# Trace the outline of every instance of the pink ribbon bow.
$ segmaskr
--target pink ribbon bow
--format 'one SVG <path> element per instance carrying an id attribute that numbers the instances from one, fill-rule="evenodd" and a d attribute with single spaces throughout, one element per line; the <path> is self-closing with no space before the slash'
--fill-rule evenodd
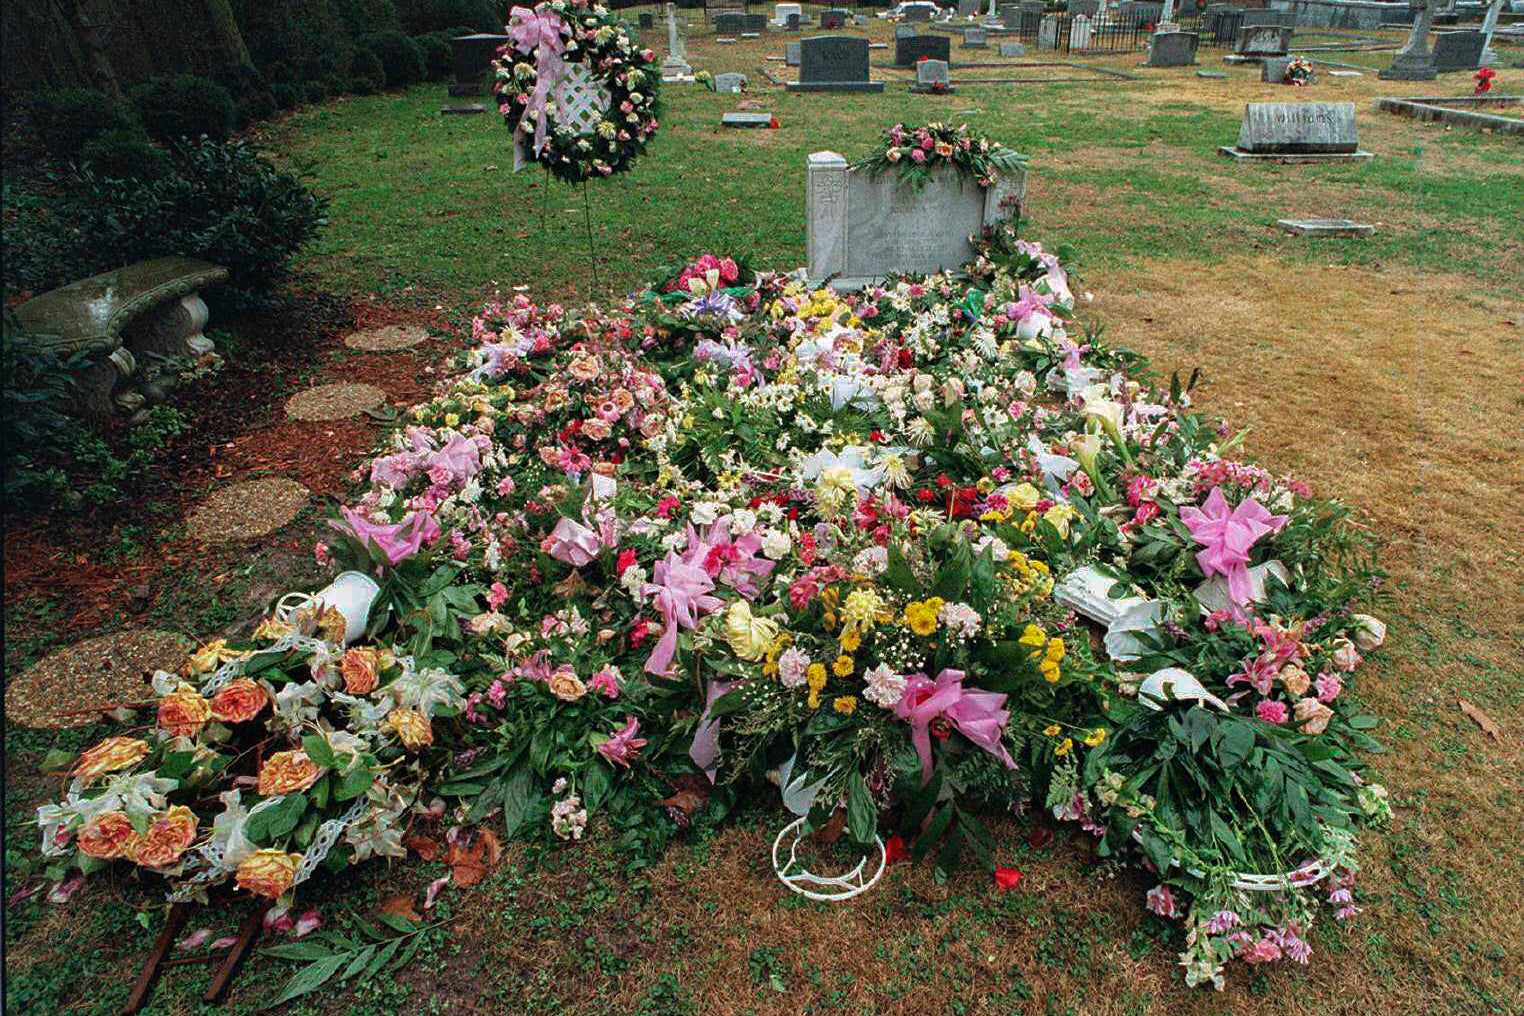
<path id="1" fill-rule="evenodd" d="M 1197 555 L 1197 561 L 1207 579 L 1219 574 L 1225 578 L 1230 599 L 1240 607 L 1251 601 L 1253 592 L 1247 569 L 1250 549 L 1258 539 L 1283 527 L 1289 518 L 1283 515 L 1273 515 L 1251 496 L 1230 510 L 1220 488 L 1214 488 L 1201 509 L 1187 507 L 1180 510 L 1180 517 L 1195 541 L 1205 547 Z"/>
<path id="2" fill-rule="evenodd" d="M 910 676 L 900 699 L 894 707 L 895 714 L 912 724 L 912 742 L 921 760 L 923 785 L 931 779 L 932 767 L 930 723 L 939 717 L 945 718 L 963 736 L 1013 769 L 1017 766 L 1000 739 L 1011 714 L 1002 707 L 1007 698 L 1006 694 L 966 689 L 961 685 L 965 676 L 962 671 L 943 669 L 934 682 L 921 672 Z"/>
<path id="3" fill-rule="evenodd" d="M 724 602 L 710 593 L 715 586 L 703 563 L 711 548 L 706 542 L 691 539 L 688 550 L 681 556 L 675 551 L 669 551 L 666 558 L 656 564 L 653 570 L 653 581 L 643 586 L 643 594 L 652 597 L 663 617 L 663 633 L 645 666 L 647 672 L 659 675 L 667 674 L 676 650 L 679 624 L 691 630 L 696 628 L 700 617 L 719 608 Z"/>
<path id="4" fill-rule="evenodd" d="M 559 84 L 564 65 L 562 59 L 564 48 L 562 36 L 565 26 L 559 17 L 552 12 L 515 7 L 511 11 L 507 31 L 518 51 L 526 55 L 537 51 L 536 64 L 536 84 L 525 109 L 525 116 L 533 116 L 535 123 L 533 151 L 537 157 L 546 145 L 546 111 L 551 90 Z"/>
<path id="5" fill-rule="evenodd" d="M 545 542 L 545 550 L 552 558 L 579 568 L 596 558 L 603 549 L 603 542 L 598 532 L 572 519 L 563 517 L 558 522 Z"/>

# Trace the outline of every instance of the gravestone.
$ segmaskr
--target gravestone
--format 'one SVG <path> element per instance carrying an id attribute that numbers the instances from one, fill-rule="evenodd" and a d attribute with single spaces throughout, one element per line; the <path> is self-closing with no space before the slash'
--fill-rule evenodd
<path id="1" fill-rule="evenodd" d="M 821 13 L 819 24 L 822 29 L 837 29 L 846 27 L 851 17 L 851 12 L 844 9 L 829 9 Z"/>
<path id="2" fill-rule="evenodd" d="M 948 63 L 942 60 L 924 59 L 916 64 L 916 80 L 909 90 L 914 93 L 950 93 L 954 91 L 951 82 Z"/>
<path id="3" fill-rule="evenodd" d="M 1481 59 L 1486 43 L 1486 35 L 1480 30 L 1458 30 L 1434 33 L 1433 57 L 1436 71 L 1440 73 L 1463 71 L 1475 71 L 1481 64 Z"/>
<path id="4" fill-rule="evenodd" d="M 1011 215 L 1024 195 L 1025 171 L 999 176 L 991 188 L 980 188 L 974 180 L 962 178 L 950 167 L 939 167 L 920 191 L 900 182 L 895 169 L 875 175 L 864 169 L 852 169 L 845 158 L 834 152 L 815 152 L 808 157 L 806 198 L 808 274 L 812 281 L 831 279 L 837 289 L 856 289 L 896 272 L 931 272 L 956 269 L 972 259 L 971 236 Z"/>
<path id="5" fill-rule="evenodd" d="M 641 30 L 649 30 L 654 28 L 654 15 L 650 12 L 641 12 L 638 17 L 638 25 Z"/>
<path id="6" fill-rule="evenodd" d="M 1394 54 L 1392 63 L 1378 72 L 1378 78 L 1385 80 L 1433 80 L 1437 75 L 1437 64 L 1429 47 L 1428 38 L 1432 23 L 1433 11 L 1428 2 L 1422 2 L 1417 7 L 1416 14 L 1410 34 L 1404 45 Z"/>
<path id="7" fill-rule="evenodd" d="M 499 49 L 511 41 L 510 37 L 497 34 L 480 33 L 452 37 L 454 82 L 448 86 L 448 95 L 461 96 L 482 94 L 485 77 Z"/>
<path id="8" fill-rule="evenodd" d="M 1260 26 L 1242 26 L 1237 35 L 1232 56 L 1239 58 L 1231 62 L 1252 62 L 1268 57 L 1286 56 L 1294 29 L 1278 25 L 1262 25 Z"/>
<path id="9" fill-rule="evenodd" d="M 1358 223 L 1347 219 L 1281 219 L 1276 222 L 1277 227 L 1293 235 L 1319 237 L 1345 238 L 1370 236 L 1374 233 L 1375 225 Z"/>
<path id="10" fill-rule="evenodd" d="M 1247 103 L 1237 146 L 1219 148 L 1220 153 L 1237 159 L 1281 162 L 1344 161 L 1370 159 L 1371 155 L 1358 149 L 1354 103 L 1294 102 Z"/>
<path id="11" fill-rule="evenodd" d="M 950 62 L 951 39 L 944 35 L 915 35 L 896 38 L 894 65 L 898 67 L 913 67 L 920 59 L 932 59 Z"/>
<path id="12" fill-rule="evenodd" d="M 1037 45 L 1040 50 L 1054 50 L 1058 49 L 1059 29 L 1059 23 L 1060 19 L 1056 16 L 1049 15 L 1042 18 L 1039 28 Z"/>
<path id="13" fill-rule="evenodd" d="M 1119 5 L 1117 13 L 1118 20 L 1130 24 L 1157 24 L 1163 16 L 1164 3 L 1152 2 L 1139 2 L 1139 0 L 1128 0 Z"/>
<path id="14" fill-rule="evenodd" d="M 1264 26 L 1280 26 L 1289 27 L 1294 26 L 1294 17 L 1291 13 L 1274 10 L 1264 9 L 1260 10 L 1246 10 L 1242 16 L 1241 25 L 1246 28 Z"/>
<path id="15" fill-rule="evenodd" d="M 895 25 L 894 32 L 894 37 L 896 40 L 903 38 L 913 37 L 918 34 L 917 29 L 910 25 L 906 24 Z"/>
<path id="16" fill-rule="evenodd" d="M 1023 57 L 1027 55 L 1026 47 L 1023 43 L 1015 42 L 1001 42 L 999 45 L 999 55 L 1002 57 Z"/>
<path id="17" fill-rule="evenodd" d="M 746 16 L 743 12 L 728 11 L 715 14 L 713 20 L 715 34 L 722 36 L 737 36 L 746 30 Z"/>
<path id="18" fill-rule="evenodd" d="M 742 92 L 748 80 L 744 74 L 732 72 L 726 72 L 715 75 L 714 79 L 714 89 L 717 94 L 737 94 Z"/>
<path id="19" fill-rule="evenodd" d="M 1266 57 L 1261 64 L 1261 83 L 1284 84 L 1286 72 L 1293 58 L 1286 56 L 1282 57 Z"/>
<path id="20" fill-rule="evenodd" d="M 1093 19 L 1099 14 L 1100 0 L 1069 0 L 1068 11 L 1071 17 L 1082 15 Z"/>
<path id="21" fill-rule="evenodd" d="M 486 105 L 482 103 L 467 103 L 463 104 L 448 104 L 442 107 L 440 111 L 442 115 L 467 115 L 484 114 L 488 112 Z"/>
<path id="22" fill-rule="evenodd" d="M 963 48 L 970 48 L 983 49 L 987 48 L 987 31 L 982 27 L 969 27 L 964 29 L 962 42 Z"/>
<path id="23" fill-rule="evenodd" d="M 871 81 L 869 77 L 869 44 L 866 38 L 843 36 L 814 36 L 801 40 L 800 59 L 800 81 L 788 83 L 787 88 L 795 92 L 830 91 L 881 92 L 885 83 Z"/>
<path id="24" fill-rule="evenodd" d="M 974 18 L 979 15 L 981 8 L 980 0 L 958 0 L 956 11 L 957 16 L 961 18 Z"/>
<path id="25" fill-rule="evenodd" d="M 1214 80 L 1225 80 L 1229 77 L 1225 72 L 1205 71 L 1197 71 L 1195 75 L 1199 78 Z"/>
<path id="26" fill-rule="evenodd" d="M 1070 52 L 1081 52 L 1086 51 L 1090 48 L 1092 37 L 1091 19 L 1083 14 L 1073 18 L 1071 22 L 1068 42 Z"/>
<path id="27" fill-rule="evenodd" d="M 748 13 L 743 15 L 743 34 L 750 33 L 761 34 L 767 32 L 767 19 L 764 13 Z"/>
<path id="28" fill-rule="evenodd" d="M 926 23 L 931 21 L 934 8 L 933 4 L 910 4 L 904 8 L 904 17 L 907 22 L 918 23 Z"/>
<path id="29" fill-rule="evenodd" d="M 1173 32 L 1156 32 L 1150 37 L 1148 59 L 1145 66 L 1154 67 L 1180 67 L 1195 65 L 1199 39 L 1198 33 L 1175 31 Z"/>
<path id="30" fill-rule="evenodd" d="M 801 23 L 802 15 L 798 13 L 789 13 L 785 19 L 785 30 L 789 32 L 799 32 L 801 29 Z"/>
<path id="31" fill-rule="evenodd" d="M 661 66 L 661 79 L 663 83 L 694 83 L 693 69 L 686 60 L 686 48 L 678 29 L 675 4 L 668 2 L 665 7 L 668 37 L 668 52 Z"/>
<path id="32" fill-rule="evenodd" d="M 772 126 L 773 114 L 767 113 L 745 112 L 731 112 L 722 115 L 722 126 L 729 128 L 754 129 L 766 129 Z"/>
<path id="33" fill-rule="evenodd" d="M 797 3 L 779 3 L 775 5 L 773 20 L 773 24 L 780 27 L 786 26 L 789 15 L 802 16 L 802 6 Z"/>
<path id="34" fill-rule="evenodd" d="M 785 62 L 787 67 L 798 67 L 800 64 L 800 57 L 801 43 L 792 41 L 786 43 L 785 56 Z"/>

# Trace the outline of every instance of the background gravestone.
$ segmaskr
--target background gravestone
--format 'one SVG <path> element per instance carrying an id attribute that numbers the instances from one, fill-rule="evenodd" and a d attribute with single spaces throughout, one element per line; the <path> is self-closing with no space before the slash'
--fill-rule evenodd
<path id="1" fill-rule="evenodd" d="M 1235 42 L 1233 55 L 1251 60 L 1266 57 L 1287 55 L 1294 29 L 1278 25 L 1262 25 L 1260 26 L 1241 26 Z"/>
<path id="2" fill-rule="evenodd" d="M 801 42 L 791 41 L 786 43 L 785 54 L 785 62 L 787 67 L 799 67 L 801 58 L 800 54 L 801 48 Z"/>
<path id="3" fill-rule="evenodd" d="M 905 20 L 908 22 L 930 22 L 933 8 L 929 5 L 917 4 L 905 8 Z"/>
<path id="4" fill-rule="evenodd" d="M 746 14 L 739 12 L 727 11 L 716 14 L 713 19 L 714 28 L 716 35 L 731 36 L 738 35 L 746 30 Z"/>
<path id="5" fill-rule="evenodd" d="M 1154 67 L 1166 67 L 1191 66 L 1195 64 L 1199 40 L 1199 34 L 1192 32 L 1175 32 L 1156 32 L 1149 39 L 1149 55 L 1145 66 Z"/>
<path id="6" fill-rule="evenodd" d="M 1261 62 L 1261 79 L 1262 83 L 1284 84 L 1285 75 L 1293 58 L 1287 56 L 1283 57 L 1268 57 Z"/>
<path id="7" fill-rule="evenodd" d="M 999 55 L 1002 57 L 1022 57 L 1027 55 L 1025 44 L 1018 42 L 999 42 Z"/>
<path id="8" fill-rule="evenodd" d="M 950 62 L 951 39 L 944 35 L 914 35 L 896 39 L 894 65 L 898 67 L 913 67 L 919 59 L 932 59 Z"/>
<path id="9" fill-rule="evenodd" d="M 645 30 L 649 30 L 654 28 L 654 15 L 650 12 L 641 12 L 638 17 L 638 24 L 640 29 Z"/>
<path id="10" fill-rule="evenodd" d="M 947 62 L 939 60 L 925 59 L 916 64 L 917 77 L 915 83 L 909 88 L 912 93 L 950 93 L 954 91 L 952 86 Z"/>
<path id="11" fill-rule="evenodd" d="M 884 91 L 884 82 L 872 82 L 869 77 L 869 44 L 867 38 L 844 36 L 814 36 L 801 40 L 800 61 L 800 81 L 786 84 L 789 91 Z"/>
<path id="12" fill-rule="evenodd" d="M 1084 15 L 1080 15 L 1073 18 L 1070 23 L 1069 41 L 1069 52 L 1084 52 L 1090 48 L 1093 32 L 1090 18 Z"/>
<path id="13" fill-rule="evenodd" d="M 987 48 L 987 31 L 982 27 L 970 27 L 964 29 L 962 44 L 964 48 L 975 48 L 982 49 Z"/>
<path id="14" fill-rule="evenodd" d="M 729 72 L 714 75 L 714 89 L 717 94 L 736 94 L 742 92 L 748 80 L 744 74 Z"/>
<path id="15" fill-rule="evenodd" d="M 844 9 L 829 9 L 821 13 L 819 24 L 822 29 L 842 28 L 846 26 L 851 16 L 851 12 Z"/>
<path id="16" fill-rule="evenodd" d="M 510 38 L 505 35 L 479 33 L 452 37 L 454 82 L 448 87 L 448 93 L 453 96 L 477 95 L 482 93 L 484 81 L 489 68 L 500 47 L 509 42 Z"/>
<path id="17" fill-rule="evenodd" d="M 1054 50 L 1058 49 L 1059 31 L 1059 24 L 1060 20 L 1057 16 L 1047 15 L 1042 18 L 1038 33 L 1038 49 L 1043 50 Z"/>
<path id="18" fill-rule="evenodd" d="M 961 18 L 972 18 L 978 16 L 981 10 L 982 5 L 979 0 L 958 0 L 956 11 L 957 16 Z"/>
<path id="19" fill-rule="evenodd" d="M 1069 0 L 1068 11 L 1071 17 L 1082 15 L 1093 18 L 1099 14 L 1100 0 Z"/>
<path id="20" fill-rule="evenodd" d="M 902 183 L 893 170 L 875 175 L 864 169 L 851 169 L 845 158 L 835 152 L 819 152 L 809 155 L 806 185 L 808 274 L 812 281 L 824 282 L 829 276 L 837 289 L 858 289 L 894 272 L 932 272 L 957 269 L 970 260 L 973 253 L 969 238 L 1013 213 L 1024 194 L 1025 172 L 999 177 L 991 188 L 980 188 L 972 179 L 962 179 L 949 167 L 938 168 L 921 191 Z"/>
<path id="21" fill-rule="evenodd" d="M 1238 159 L 1258 159 L 1283 162 L 1370 159 L 1370 154 L 1358 150 L 1354 103 L 1294 102 L 1247 103 L 1237 145 L 1218 149 L 1223 154 Z"/>
<path id="22" fill-rule="evenodd" d="M 1457 30 L 1433 33 L 1433 57 L 1436 70 L 1440 73 L 1476 70 L 1480 65 L 1486 42 L 1485 34 L 1479 30 Z"/>

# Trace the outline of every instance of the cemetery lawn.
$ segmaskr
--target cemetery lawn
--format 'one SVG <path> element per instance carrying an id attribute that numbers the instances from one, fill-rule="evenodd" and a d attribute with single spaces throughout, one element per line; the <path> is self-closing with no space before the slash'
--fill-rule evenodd
<path id="1" fill-rule="evenodd" d="M 1029 236 L 1079 253 L 1078 275 L 1109 341 L 1143 350 L 1161 371 L 1204 369 L 1197 405 L 1251 431 L 1245 445 L 1263 463 L 1357 506 L 1383 541 L 1391 641 L 1365 669 L 1360 688 L 1390 750 L 1373 764 L 1394 797 L 1396 821 L 1363 839 L 1359 919 L 1314 926 L 1311 967 L 1233 972 L 1225 994 L 1185 990 L 1173 963 L 1180 932 L 1141 909 L 1145 877 L 1094 864 L 1086 837 L 1063 830 L 1049 848 L 1027 846 L 1031 817 L 995 821 L 1003 861 L 1027 873 L 1019 891 L 996 893 L 987 874 L 965 869 L 938 885 L 927 866 L 899 866 L 859 902 L 832 907 L 786 893 L 764 860 L 779 818 L 769 809 L 686 839 L 653 868 L 630 872 L 601 839 L 558 851 L 510 845 L 506 862 L 474 889 L 445 891 L 418 959 L 394 978 L 321 993 L 287 1007 L 291 1013 L 937 1013 L 1216 1014 L 1513 1013 L 1524 1009 L 1523 682 L 1518 625 L 1524 614 L 1524 427 L 1524 152 L 1518 142 L 1374 112 L 1374 96 L 1469 92 L 1464 74 L 1420 84 L 1328 77 L 1303 93 L 1259 84 L 1257 69 L 1228 68 L 1229 81 L 1198 80 L 1192 69 L 1143 71 L 1136 55 L 1083 61 L 1139 76 L 1131 82 L 1064 68 L 1020 69 L 1025 75 L 1094 77 L 1095 83 L 960 85 L 953 96 L 907 96 L 908 72 L 874 71 L 891 85 L 882 95 L 788 94 L 763 79 L 781 37 L 721 47 L 696 28 L 688 48 L 696 68 L 747 72 L 753 92 L 744 98 L 670 86 L 663 133 L 633 174 L 590 189 L 598 285 L 588 263 L 582 195 L 528 171 L 512 176 L 507 133 L 495 117 L 442 117 L 440 86 L 322 105 L 265 128 L 260 141 L 331 197 L 330 226 L 307 263 L 314 286 L 360 304 L 375 300 L 438 319 L 463 314 L 498 286 L 569 300 L 626 290 L 664 264 L 702 250 L 749 255 L 759 268 L 793 268 L 803 260 L 803 156 L 827 147 L 855 157 L 894 121 L 962 121 L 1032 156 Z M 299 520 L 259 548 L 155 561 L 176 536 L 185 484 L 209 485 L 221 472 L 190 446 L 183 481 L 76 551 L 79 564 L 137 560 L 108 611 L 80 631 L 81 590 L 38 572 L 23 589 L 7 581 L 6 668 L 21 668 L 51 649 L 116 626 L 162 626 L 209 638 L 244 625 L 266 600 L 313 577 L 306 551 L 343 484 L 337 467 Z M 119 1009 L 151 939 L 135 916 L 151 899 L 130 882 L 98 878 L 67 908 L 30 900 L 6 909 L 8 1010 L 106 1015 Z M 1215 152 L 1235 139 L 1244 101 L 1355 101 L 1364 166 L 1238 166 Z M 304 899 L 336 927 L 445 873 L 443 864 L 411 861 L 330 878 Z M 34 774 L 52 734 L 7 729 L 7 868 L 15 872 L 36 850 L 31 811 L 56 785 Z M 294 968 L 256 955 L 221 1012 L 255 1013 Z M 1369 240 L 1307 240 L 1273 230 L 1281 217 L 1349 218 L 1378 225 Z M 209 972 L 197 966 L 168 973 L 149 1013 L 197 1012 Z M 720 132 L 718 120 L 742 100 L 779 116 L 782 130 Z M 412 392 L 450 352 L 436 341 L 398 372 L 393 391 Z M 373 368 L 326 345 L 315 373 L 343 381 Z M 242 428 L 268 427 L 286 391 L 269 383 Z M 358 463 L 366 439 L 339 428 L 334 453 Z M 1497 91 L 1524 92 L 1524 70 L 1502 69 Z M 1495 738 L 1460 711 L 1462 699 L 1496 722 Z M 63 734 L 64 746 L 87 745 L 101 728 Z M 953 66 L 953 78 L 1007 74 Z"/>

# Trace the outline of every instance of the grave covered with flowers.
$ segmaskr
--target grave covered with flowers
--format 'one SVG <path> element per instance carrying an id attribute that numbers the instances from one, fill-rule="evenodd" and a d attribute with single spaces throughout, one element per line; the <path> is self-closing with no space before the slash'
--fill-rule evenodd
<path id="1" fill-rule="evenodd" d="M 609 838 L 648 860 L 691 823 L 717 823 L 741 799 L 780 800 L 786 820 L 942 868 L 985 866 L 1015 885 L 988 819 L 1031 803 L 1094 834 L 1098 851 L 1148 868 L 1147 908 L 1186 924 L 1185 979 L 1220 986 L 1228 963 L 1308 962 L 1307 928 L 1320 913 L 1352 917 L 1358 826 L 1386 815 L 1385 792 L 1361 774 L 1372 725 L 1351 694 L 1363 656 L 1383 642 L 1384 626 L 1367 612 L 1380 584 L 1368 532 L 1303 483 L 1233 457 L 1239 438 L 1191 409 L 1191 383 L 1157 377 L 1139 355 L 1100 341 L 1058 257 L 1002 228 L 985 236 L 966 275 L 893 280 L 848 296 L 706 253 L 612 307 L 540 305 L 524 294 L 487 305 L 474 319 L 455 375 L 390 433 L 316 552 L 340 574 L 328 590 L 287 599 L 244 640 L 211 643 L 154 684 L 159 699 L 135 727 L 71 760 L 66 795 L 38 813 L 57 872 L 129 863 L 186 900 L 222 883 L 287 904 L 307 878 L 373 857 L 405 857 L 408 829 L 442 817 L 510 837 Z"/>

